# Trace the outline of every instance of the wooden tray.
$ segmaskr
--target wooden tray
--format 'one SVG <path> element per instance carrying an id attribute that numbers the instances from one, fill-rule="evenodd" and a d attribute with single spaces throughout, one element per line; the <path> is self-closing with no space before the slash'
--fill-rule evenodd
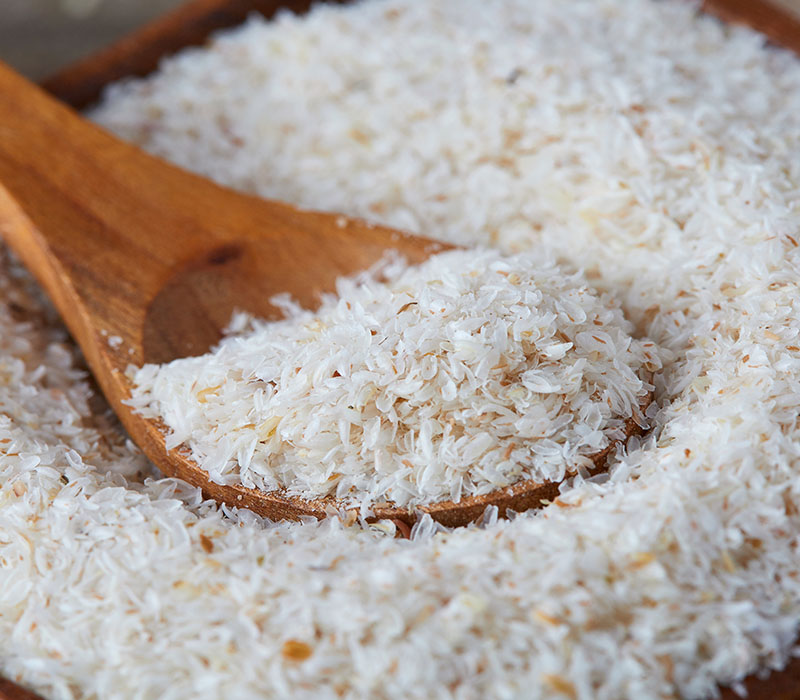
<path id="1" fill-rule="evenodd" d="M 283 7 L 302 14 L 308 10 L 314 0 L 193 0 L 115 43 L 108 48 L 70 66 L 44 82 L 43 86 L 54 95 L 78 109 L 86 107 L 97 100 L 106 84 L 128 76 L 143 76 L 155 70 L 161 58 L 188 46 L 202 44 L 213 31 L 242 23 L 250 13 L 257 12 L 269 17 Z M 727 21 L 747 24 L 766 34 L 773 42 L 800 53 L 800 19 L 765 0 L 704 0 L 703 9 Z M 783 671 L 773 673 L 763 680 L 751 675 L 744 683 L 750 700 L 800 700 L 800 659 L 794 659 Z M 0 700 L 41 700 L 36 696 L 0 678 Z M 740 697 L 729 689 L 722 689 L 722 700 L 735 700 Z M 326 0 L 343 4 L 349 0 Z"/>

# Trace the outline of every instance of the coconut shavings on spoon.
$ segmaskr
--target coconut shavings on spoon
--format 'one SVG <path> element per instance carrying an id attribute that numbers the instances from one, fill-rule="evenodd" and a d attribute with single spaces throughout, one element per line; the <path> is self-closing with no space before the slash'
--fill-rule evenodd
<path id="1" fill-rule="evenodd" d="M 608 295 L 597 296 L 579 274 L 569 275 L 552 263 L 543 264 L 530 254 L 504 256 L 494 250 L 442 252 L 416 268 L 396 262 L 381 270 L 381 279 L 368 275 L 339 281 L 336 295 L 326 296 L 317 312 L 305 311 L 283 298 L 286 320 L 269 322 L 237 316 L 229 337 L 209 354 L 134 370 L 134 405 L 145 417 L 161 419 L 170 430 L 166 447 L 188 446 L 195 461 L 218 483 L 239 483 L 267 491 L 281 489 L 305 498 L 335 496 L 351 505 L 387 501 L 404 506 L 484 494 L 524 479 L 560 481 L 614 441 L 624 438 L 624 423 L 632 418 L 643 422 L 638 405 L 652 388 L 645 377 L 660 366 L 654 344 L 631 338 L 632 327 Z"/>

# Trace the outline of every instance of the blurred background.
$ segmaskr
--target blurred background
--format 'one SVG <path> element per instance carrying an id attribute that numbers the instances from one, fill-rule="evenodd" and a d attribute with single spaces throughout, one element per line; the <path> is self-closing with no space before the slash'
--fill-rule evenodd
<path id="1" fill-rule="evenodd" d="M 108 44 L 148 20 L 180 4 L 182 0 L 0 0 L 0 59 L 9 63 L 20 71 L 34 78 L 42 78 L 64 65 Z"/>
<path id="2" fill-rule="evenodd" d="M 103 46 L 150 19 L 180 4 L 182 0 L 0 0 L 0 58 L 32 78 L 42 78 L 59 68 Z M 773 0 L 774 3 L 791 9 L 800 15 L 800 0 Z"/>

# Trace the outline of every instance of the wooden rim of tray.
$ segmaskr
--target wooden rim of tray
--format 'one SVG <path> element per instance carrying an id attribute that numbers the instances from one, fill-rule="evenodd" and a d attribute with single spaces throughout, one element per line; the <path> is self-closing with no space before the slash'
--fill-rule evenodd
<path id="1" fill-rule="evenodd" d="M 191 0 L 110 45 L 70 65 L 42 82 L 42 86 L 55 96 L 79 110 L 97 101 L 105 86 L 125 77 L 144 76 L 156 69 L 160 60 L 184 48 L 203 44 L 213 32 L 240 24 L 251 14 L 257 13 L 269 18 L 282 9 L 304 14 L 315 0 Z M 766 0 L 702 0 L 703 9 L 729 23 L 749 25 L 766 35 L 773 43 L 800 53 L 800 18 Z M 344 4 L 351 0 L 326 0 L 331 3 Z"/>
<path id="2" fill-rule="evenodd" d="M 259 13 L 269 18 L 284 7 L 298 13 L 307 12 L 313 0 L 192 0 L 100 51 L 62 70 L 42 83 L 49 92 L 78 109 L 87 107 L 98 99 L 106 85 L 126 77 L 143 76 L 153 71 L 161 59 L 186 47 L 203 44 L 212 32 L 242 23 L 250 13 Z M 727 22 L 749 25 L 765 34 L 773 43 L 800 53 L 800 19 L 767 0 L 703 0 L 702 9 Z M 771 673 L 767 678 L 758 678 L 754 673 L 742 682 L 751 700 L 800 700 L 800 659 L 792 659 L 784 670 Z M 0 678 L 0 700 L 36 700 L 37 696 Z M 737 700 L 740 696 L 727 687 L 721 694 L 722 700 Z M 348 0 L 327 0 L 342 4 Z"/>

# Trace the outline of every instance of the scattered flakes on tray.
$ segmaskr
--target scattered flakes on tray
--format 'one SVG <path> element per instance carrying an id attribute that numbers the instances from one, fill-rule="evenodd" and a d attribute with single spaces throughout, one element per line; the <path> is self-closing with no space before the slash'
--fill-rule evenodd
<path id="1" fill-rule="evenodd" d="M 639 408 L 653 387 L 646 381 L 662 362 L 654 343 L 631 339 L 632 328 L 608 294 L 598 298 L 579 275 L 568 275 L 555 264 L 544 264 L 532 255 L 503 256 L 495 251 L 472 250 L 443 253 L 414 268 L 397 261 L 372 274 L 339 281 L 337 293 L 327 296 L 317 312 L 306 311 L 283 299 L 288 319 L 276 322 L 235 320 L 240 329 L 209 354 L 131 370 L 135 387 L 132 404 L 145 417 L 161 419 L 170 430 L 166 448 L 188 445 L 195 461 L 219 483 L 237 483 L 267 491 L 278 489 L 306 498 L 335 496 L 348 506 L 390 501 L 401 507 L 484 494 L 524 480 L 560 481 L 580 467 L 594 467 L 591 458 L 623 438 L 627 421 L 646 422 Z"/>
<path id="2" fill-rule="evenodd" d="M 74 351 L 17 266 L 2 259 L 0 283 L 0 671 L 55 699 L 81 697 L 504 698 L 701 698 L 763 666 L 780 667 L 793 646 L 800 615 L 800 427 L 800 216 L 800 66 L 794 56 L 764 47 L 762 37 L 697 15 L 695 4 L 674 1 L 390 0 L 316 9 L 310 16 L 249 24 L 164 63 L 156 76 L 115 86 L 93 115 L 100 123 L 164 156 L 235 187 L 376 220 L 466 245 L 481 244 L 556 260 L 564 270 L 582 269 L 593 289 L 617 298 L 637 337 L 649 337 L 664 351 L 651 435 L 619 457 L 606 481 L 580 480 L 541 512 L 449 532 L 421 520 L 409 541 L 337 521 L 274 524 L 216 507 L 174 480 L 158 478 L 92 396 Z"/>

